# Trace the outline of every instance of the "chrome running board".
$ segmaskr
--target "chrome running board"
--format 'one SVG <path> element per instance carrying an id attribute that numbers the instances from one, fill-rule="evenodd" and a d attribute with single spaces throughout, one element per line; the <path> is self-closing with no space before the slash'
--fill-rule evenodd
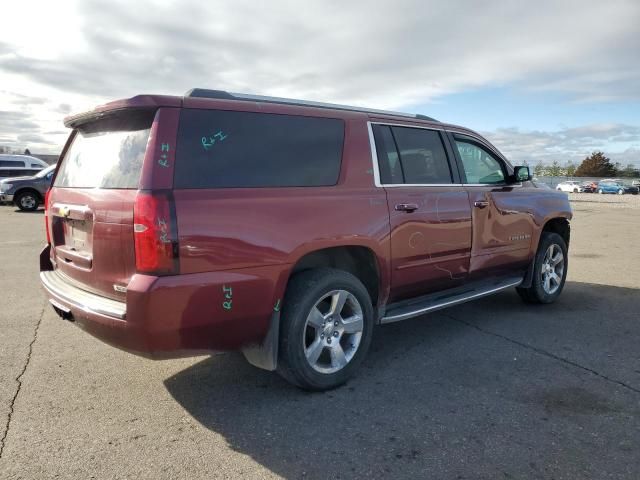
<path id="1" fill-rule="evenodd" d="M 397 322 L 456 305 L 487 296 L 502 290 L 520 285 L 523 281 L 523 277 L 519 276 L 517 277 L 510 277 L 472 283 L 451 289 L 446 291 L 442 291 L 388 305 L 384 315 L 379 322 L 383 324 Z"/>

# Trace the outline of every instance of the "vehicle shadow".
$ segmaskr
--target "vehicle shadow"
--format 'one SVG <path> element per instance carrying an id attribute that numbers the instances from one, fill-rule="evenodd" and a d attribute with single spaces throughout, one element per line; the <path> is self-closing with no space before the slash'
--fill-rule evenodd
<path id="1" fill-rule="evenodd" d="M 223 436 L 231 447 L 284 478 L 498 478 L 547 477 L 569 472 L 585 478 L 620 472 L 637 462 L 634 451 L 619 445 L 637 445 L 640 439 L 637 393 L 619 383 L 640 387 L 640 367 L 637 353 L 640 325 L 631 316 L 640 309 L 638 290 L 568 281 L 560 300 L 555 305 L 535 306 L 523 304 L 513 290 L 425 317 L 377 328 L 370 353 L 358 375 L 343 387 L 324 393 L 303 392 L 285 382 L 276 374 L 251 367 L 239 353 L 210 357 L 165 380 L 167 390 L 201 425 Z"/>
<path id="2" fill-rule="evenodd" d="M 14 211 L 15 213 L 26 214 L 44 214 L 44 209 L 42 208 L 38 208 L 37 210 L 31 211 L 25 211 L 21 210 L 18 208 L 17 207 Z"/>

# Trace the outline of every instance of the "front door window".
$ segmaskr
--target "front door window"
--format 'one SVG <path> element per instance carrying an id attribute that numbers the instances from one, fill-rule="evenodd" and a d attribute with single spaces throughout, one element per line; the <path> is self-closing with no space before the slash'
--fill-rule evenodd
<path id="1" fill-rule="evenodd" d="M 503 167 L 501 162 L 491 155 L 488 151 L 474 143 L 467 141 L 456 139 L 456 144 L 464 169 L 467 184 L 487 184 L 492 185 L 505 183 L 505 176 Z"/>

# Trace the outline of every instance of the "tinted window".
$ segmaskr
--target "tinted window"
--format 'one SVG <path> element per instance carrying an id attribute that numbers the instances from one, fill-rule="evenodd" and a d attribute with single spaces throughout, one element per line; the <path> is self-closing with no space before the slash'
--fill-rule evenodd
<path id="1" fill-rule="evenodd" d="M 400 157 L 405 183 L 410 184 L 448 184 L 453 182 L 446 153 L 439 133 L 433 130 L 405 127 L 391 127 Z"/>
<path id="2" fill-rule="evenodd" d="M 334 119 L 229 111 L 184 109 L 181 114 L 178 138 L 175 172 L 175 188 L 278 187 L 335 185 L 339 175 L 344 134 L 344 121 Z"/>
<path id="3" fill-rule="evenodd" d="M 142 166 L 154 113 L 147 111 L 124 111 L 79 127 L 72 143 L 63 160 L 55 182 L 55 187 L 90 188 L 121 189 L 133 189 L 138 187 Z"/>
<path id="4" fill-rule="evenodd" d="M 502 163 L 489 153 L 488 151 L 476 144 L 456 138 L 456 145 L 462 161 L 466 178 L 466 183 L 473 184 L 500 184 L 505 182 L 505 175 L 502 167 Z"/>
<path id="5" fill-rule="evenodd" d="M 25 163 L 24 161 L 10 160 L 0 160 L 0 167 L 9 167 L 14 168 L 25 167 Z"/>

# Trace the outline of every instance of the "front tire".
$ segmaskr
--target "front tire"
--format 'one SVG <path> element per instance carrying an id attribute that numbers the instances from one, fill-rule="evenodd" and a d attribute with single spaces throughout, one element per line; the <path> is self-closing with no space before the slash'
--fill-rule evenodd
<path id="1" fill-rule="evenodd" d="M 568 251 L 566 243 L 562 237 L 556 233 L 550 232 L 543 232 L 540 241 L 534 262 L 534 269 L 531 287 L 525 288 L 518 287 L 517 292 L 525 302 L 530 303 L 546 304 L 553 303 L 559 296 L 563 289 L 565 282 L 568 268 Z"/>
<path id="2" fill-rule="evenodd" d="M 347 272 L 326 267 L 297 273 L 289 282 L 282 309 L 279 351 L 278 372 L 291 383 L 305 390 L 320 391 L 335 388 L 348 380 L 362 363 L 371 342 L 374 315 L 371 299 L 367 290 L 359 279 Z"/>
<path id="3" fill-rule="evenodd" d="M 603 194 L 604 193 L 602 189 L 599 189 L 598 192 L 599 194 Z"/>
<path id="4" fill-rule="evenodd" d="M 619 189 L 617 193 L 620 195 L 623 195 L 624 194 L 624 190 L 623 189 Z"/>
<path id="5" fill-rule="evenodd" d="M 15 203 L 21 211 L 33 211 L 37 210 L 40 202 L 38 197 L 35 193 L 30 191 L 26 191 L 18 194 L 15 200 Z"/>

